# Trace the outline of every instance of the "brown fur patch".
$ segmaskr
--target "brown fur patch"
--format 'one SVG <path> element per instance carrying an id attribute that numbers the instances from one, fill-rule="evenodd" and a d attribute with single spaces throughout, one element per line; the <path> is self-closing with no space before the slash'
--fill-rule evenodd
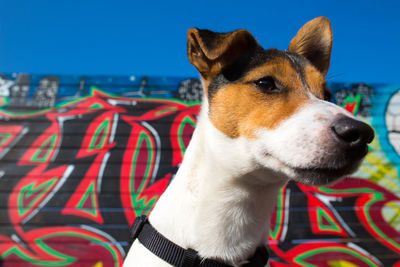
<path id="1" fill-rule="evenodd" d="M 209 117 L 215 127 L 232 138 L 242 137 L 255 138 L 255 131 L 261 128 L 272 129 L 276 127 L 285 119 L 289 117 L 297 111 L 309 97 L 306 89 L 299 75 L 287 59 L 282 58 L 278 58 L 252 70 L 241 81 L 224 86 L 217 91 L 210 104 Z M 252 83 L 266 76 L 272 76 L 275 80 L 279 82 L 284 89 L 282 93 L 276 94 L 268 94 L 261 91 Z"/>

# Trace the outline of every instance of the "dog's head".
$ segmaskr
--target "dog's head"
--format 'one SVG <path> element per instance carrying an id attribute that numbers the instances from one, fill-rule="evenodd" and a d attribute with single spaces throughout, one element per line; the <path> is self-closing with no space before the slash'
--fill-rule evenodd
<path id="1" fill-rule="evenodd" d="M 200 72 L 208 105 L 208 117 L 213 126 L 230 139 L 247 140 L 249 155 L 260 165 L 274 171 L 283 173 L 290 178 L 306 184 L 319 185 L 329 183 L 356 170 L 367 153 L 367 144 L 372 141 L 374 134 L 372 128 L 358 120 L 345 110 L 329 102 L 331 94 L 326 85 L 325 76 L 329 70 L 332 41 L 332 32 L 328 18 L 319 17 L 304 25 L 290 43 L 288 50 L 263 49 L 248 31 L 242 30 L 226 33 L 217 33 L 206 30 L 190 29 L 188 33 L 188 59 Z"/>

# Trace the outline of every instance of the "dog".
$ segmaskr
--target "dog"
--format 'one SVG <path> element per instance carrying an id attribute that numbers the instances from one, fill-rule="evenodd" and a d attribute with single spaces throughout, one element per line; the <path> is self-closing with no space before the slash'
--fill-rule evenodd
<path id="1" fill-rule="evenodd" d="M 153 228 L 164 237 L 183 249 L 192 249 L 201 261 L 208 259 L 232 266 L 242 266 L 268 238 L 270 217 L 280 188 L 292 179 L 303 184 L 317 186 L 329 184 L 357 170 L 368 151 L 367 144 L 374 139 L 374 130 L 340 107 L 329 102 L 331 94 L 326 85 L 325 76 L 329 70 L 332 42 L 332 32 L 329 20 L 324 17 L 318 17 L 306 23 L 291 41 L 288 50 L 264 49 L 248 31 L 242 29 L 227 33 L 219 33 L 193 28 L 188 31 L 187 56 L 199 72 L 204 89 L 204 97 L 197 125 L 180 167 L 175 177 L 158 201 L 148 219 Z M 171 264 L 156 256 L 136 238 L 125 260 L 124 266 L 171 266 Z"/>

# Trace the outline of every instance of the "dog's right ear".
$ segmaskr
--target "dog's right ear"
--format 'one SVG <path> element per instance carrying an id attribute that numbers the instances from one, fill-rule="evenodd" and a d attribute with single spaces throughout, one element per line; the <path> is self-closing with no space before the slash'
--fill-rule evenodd
<path id="1" fill-rule="evenodd" d="M 247 30 L 242 29 L 227 33 L 218 33 L 207 30 L 202 30 L 195 28 L 191 28 L 188 32 L 188 36 L 187 53 L 190 63 L 194 65 L 204 78 L 208 79 L 213 77 L 219 73 L 227 66 L 234 62 L 242 53 L 244 51 L 257 44 L 257 42 L 251 34 Z"/>
<path id="2" fill-rule="evenodd" d="M 318 17 L 308 22 L 300 29 L 295 37 L 291 41 L 289 46 L 289 50 L 297 53 L 304 56 L 306 58 L 324 75 L 326 75 L 329 69 L 332 46 L 332 32 L 331 25 L 328 19 L 324 17 Z"/>

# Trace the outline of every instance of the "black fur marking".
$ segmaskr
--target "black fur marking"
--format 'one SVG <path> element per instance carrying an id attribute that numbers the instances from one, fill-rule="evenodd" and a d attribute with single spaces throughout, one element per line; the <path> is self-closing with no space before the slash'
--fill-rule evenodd
<path id="1" fill-rule="evenodd" d="M 309 89 L 309 86 L 306 81 L 304 69 L 308 65 L 312 65 L 310 61 L 305 58 L 305 57 L 293 52 L 274 49 L 270 49 L 264 50 L 260 45 L 257 48 L 242 55 L 235 62 L 228 66 L 210 82 L 208 89 L 208 99 L 210 104 L 213 97 L 220 88 L 226 85 L 240 81 L 244 76 L 252 70 L 276 58 L 284 58 L 288 60 L 293 68 L 299 75 L 304 86 Z"/>
<path id="2" fill-rule="evenodd" d="M 285 54 L 289 60 L 293 68 L 298 72 L 302 82 L 307 89 L 310 90 L 309 86 L 305 78 L 305 74 L 304 70 L 307 65 L 311 65 L 317 68 L 318 71 L 318 69 L 315 65 L 311 63 L 308 59 L 303 56 L 293 52 L 287 51 L 285 51 Z M 329 89 L 324 84 L 324 100 L 327 101 L 331 101 L 332 95 Z"/>
<path id="3" fill-rule="evenodd" d="M 325 85 L 324 88 L 325 86 L 324 91 L 324 100 L 330 102 L 332 102 L 332 94 L 328 87 Z"/>
<path id="4" fill-rule="evenodd" d="M 311 64 L 306 58 L 293 52 L 285 51 L 285 55 L 289 60 L 289 61 L 294 69 L 296 70 L 299 75 L 302 82 L 305 87 L 309 89 L 309 86 L 306 81 L 304 72 L 305 66 Z"/>
<path id="5" fill-rule="evenodd" d="M 208 99 L 210 104 L 211 100 L 215 94 L 218 90 L 220 88 L 225 85 L 229 84 L 231 82 L 221 73 L 215 78 L 211 81 L 208 87 Z"/>
<path id="6" fill-rule="evenodd" d="M 264 50 L 260 45 L 253 50 L 243 54 L 234 62 L 228 66 L 223 69 L 221 73 L 214 78 L 210 83 L 208 89 L 208 99 L 210 103 L 215 94 L 222 86 L 236 82 L 240 81 L 245 75 L 253 69 L 264 64 L 273 59 L 279 57 L 285 57 L 283 52 L 276 49 L 272 49 Z"/>

